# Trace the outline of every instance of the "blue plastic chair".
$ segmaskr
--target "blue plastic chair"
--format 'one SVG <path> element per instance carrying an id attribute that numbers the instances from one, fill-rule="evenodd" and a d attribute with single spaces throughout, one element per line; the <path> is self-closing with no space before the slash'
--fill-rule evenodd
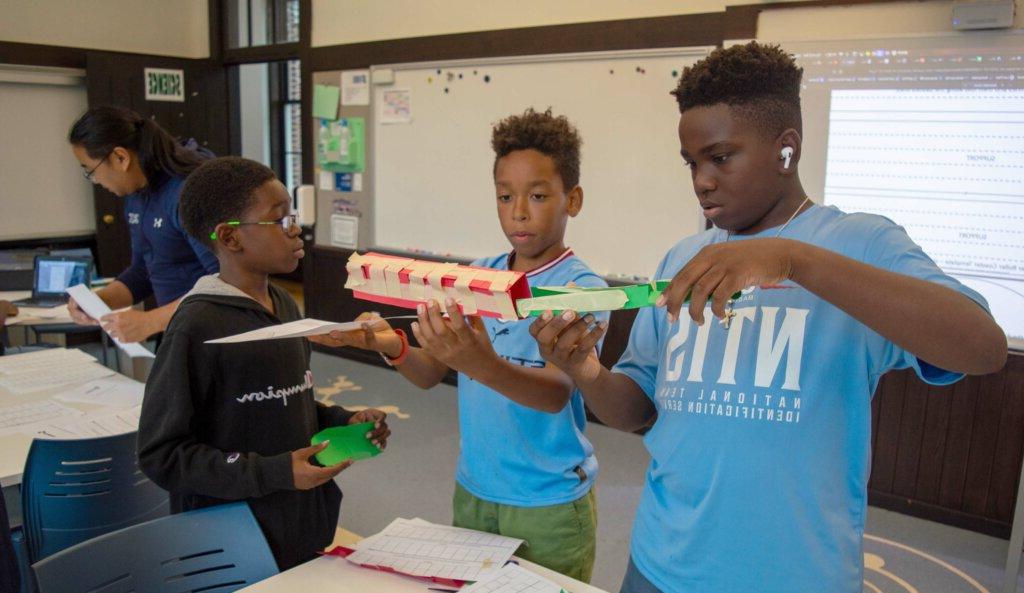
<path id="1" fill-rule="evenodd" d="M 28 560 L 32 563 L 80 542 L 132 525 L 167 515 L 169 511 L 168 494 L 144 476 L 137 467 L 136 432 L 116 436 L 77 440 L 35 440 L 30 449 L 22 481 L 23 528 L 28 549 Z"/>
<path id="2" fill-rule="evenodd" d="M 212 593 L 230 593 L 278 573 L 275 561 L 263 534 L 246 503 L 232 503 L 165 517 L 123 529 L 71 547 L 33 565 L 40 593 L 84 593 L 88 592 L 119 593 L 137 592 L 154 593 L 176 593 L 204 591 Z"/>

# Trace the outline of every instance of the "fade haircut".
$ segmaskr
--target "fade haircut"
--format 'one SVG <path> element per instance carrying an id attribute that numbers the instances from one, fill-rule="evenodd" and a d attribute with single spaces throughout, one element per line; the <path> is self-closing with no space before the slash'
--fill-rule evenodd
<path id="1" fill-rule="evenodd" d="M 568 191 L 579 185 L 581 137 L 575 126 L 564 116 L 554 116 L 550 108 L 540 114 L 532 108 L 527 108 L 522 115 L 512 115 L 502 120 L 493 127 L 491 144 L 495 153 L 494 172 L 500 159 L 515 151 L 533 149 L 551 158 L 562 181 L 564 190 Z"/>
<path id="2" fill-rule="evenodd" d="M 676 98 L 681 113 L 695 107 L 726 104 L 740 116 L 751 121 L 764 137 L 774 138 L 789 127 L 801 132 L 800 88 L 803 69 L 796 65 L 794 58 L 778 46 L 751 42 L 746 44 L 716 50 L 702 60 L 684 69 L 677 86 L 671 93 Z"/>
<path id="3" fill-rule="evenodd" d="M 188 234 L 209 246 L 215 242 L 209 237 L 218 224 L 239 219 L 253 204 L 255 190 L 269 181 L 276 179 L 274 172 L 262 164 L 245 158 L 230 156 L 207 160 L 188 176 L 182 188 L 179 203 L 179 216 L 183 227 Z"/>

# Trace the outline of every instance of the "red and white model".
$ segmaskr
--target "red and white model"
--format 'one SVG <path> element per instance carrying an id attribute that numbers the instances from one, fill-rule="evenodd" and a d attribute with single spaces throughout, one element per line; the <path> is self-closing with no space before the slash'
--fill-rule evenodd
<path id="1" fill-rule="evenodd" d="M 524 273 L 447 263 L 433 262 L 372 253 L 364 254 L 354 253 L 347 262 L 348 278 L 344 287 L 353 291 L 356 298 L 413 309 L 419 304 L 435 301 L 443 305 L 448 297 L 455 300 L 464 314 L 492 317 L 508 320 L 520 320 L 515 304 L 517 299 L 531 297 L 531 292 Z"/>

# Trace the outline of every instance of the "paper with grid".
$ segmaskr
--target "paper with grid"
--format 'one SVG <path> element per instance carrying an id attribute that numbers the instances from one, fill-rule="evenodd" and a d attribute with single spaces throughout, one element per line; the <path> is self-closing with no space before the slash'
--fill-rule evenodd
<path id="1" fill-rule="evenodd" d="M 141 405 L 129 408 L 119 409 L 104 408 L 84 415 L 56 418 L 22 427 L 22 433 L 37 439 L 52 440 L 84 439 L 118 435 L 137 431 L 141 409 Z"/>
<path id="2" fill-rule="evenodd" d="M 11 434 L 24 433 L 39 423 L 69 416 L 75 417 L 83 415 L 81 411 L 60 404 L 51 400 L 47 400 L 39 402 L 29 402 L 13 405 L 0 407 L 0 436 Z"/>
<path id="3" fill-rule="evenodd" d="M 420 577 L 437 577 L 471 581 L 475 581 L 494 573 L 507 562 L 524 540 L 505 537 L 472 530 L 434 524 L 418 519 L 411 520 L 399 518 L 395 520 L 383 531 L 359 542 L 357 550 L 346 558 L 351 562 L 368 567 L 381 567 L 405 574 Z"/>
<path id="4" fill-rule="evenodd" d="M 508 564 L 490 575 L 460 590 L 460 593 L 567 593 L 559 585 L 543 577 L 525 569 L 516 564 Z"/>

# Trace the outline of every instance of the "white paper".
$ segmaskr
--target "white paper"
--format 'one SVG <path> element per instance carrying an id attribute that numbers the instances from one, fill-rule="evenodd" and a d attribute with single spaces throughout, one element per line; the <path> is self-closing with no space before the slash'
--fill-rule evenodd
<path id="1" fill-rule="evenodd" d="M 318 175 L 318 185 L 320 190 L 327 191 L 335 191 L 335 173 L 328 171 L 320 171 Z"/>
<path id="2" fill-rule="evenodd" d="M 48 372 L 55 368 L 63 366 L 77 365 L 92 362 L 96 362 L 96 358 L 81 350 L 64 348 L 49 348 L 37 351 L 0 357 L 0 374 L 30 372 Z"/>
<path id="3" fill-rule="evenodd" d="M 82 403 L 123 408 L 141 405 L 145 386 L 139 382 L 105 378 L 79 385 L 55 395 L 54 398 L 63 402 L 74 403 Z"/>
<path id="4" fill-rule="evenodd" d="M 205 344 L 221 344 L 302 337 L 327 334 L 333 331 L 350 331 L 362 329 L 363 324 L 375 321 L 373 319 L 345 322 L 333 322 L 314 319 L 303 319 L 291 322 L 264 328 L 213 340 L 207 340 Z M 381 320 L 415 318 L 414 314 L 404 316 L 394 316 L 374 319 Z"/>
<path id="5" fill-rule="evenodd" d="M 405 574 L 422 577 L 438 577 L 463 580 L 476 581 L 495 572 L 507 562 L 523 540 L 466 529 L 433 524 L 419 519 L 409 520 L 400 518 L 393 521 L 385 530 L 360 542 L 356 551 L 346 558 L 351 562 L 365 566 L 386 567 Z"/>
<path id="6" fill-rule="evenodd" d="M 408 123 L 412 121 L 411 94 L 411 89 L 390 89 L 382 92 L 382 100 L 380 108 L 380 122 L 383 124 L 389 124 Z"/>
<path id="7" fill-rule="evenodd" d="M 80 411 L 49 400 L 39 401 L 9 406 L 0 407 L 0 435 L 4 435 L 16 433 L 23 433 L 30 427 L 42 422 L 51 422 L 66 416 L 80 416 L 84 414 Z"/>
<path id="8" fill-rule="evenodd" d="M 369 70 L 344 70 L 341 74 L 341 104 L 344 106 L 362 106 L 369 105 L 370 100 L 369 85 Z"/>
<path id="9" fill-rule="evenodd" d="M 459 593 L 566 593 L 559 585 L 543 577 L 525 569 L 516 564 L 507 564 L 499 570 L 494 572 L 471 585 L 462 588 Z"/>
<path id="10" fill-rule="evenodd" d="M 363 191 L 363 178 L 362 173 L 352 173 L 352 192 L 359 192 Z"/>
<path id="11" fill-rule="evenodd" d="M 331 245 L 334 246 L 352 249 L 356 249 L 358 241 L 358 217 L 340 214 L 332 214 L 331 219 Z"/>
<path id="12" fill-rule="evenodd" d="M 142 406 L 136 406 L 131 408 L 114 410 L 104 410 L 74 417 L 66 417 L 22 427 L 21 432 L 35 438 L 53 440 L 93 438 L 123 434 L 137 431 Z"/>
<path id="13" fill-rule="evenodd" d="M 84 312 L 94 319 L 98 320 L 105 315 L 111 313 L 110 309 L 99 297 L 83 284 L 70 287 L 66 290 Z M 133 358 L 140 357 L 152 358 L 156 356 L 138 343 L 127 344 L 111 337 L 115 344 Z"/>
<path id="14" fill-rule="evenodd" d="M 115 374 L 114 370 L 94 362 L 67 365 L 53 365 L 44 372 L 35 370 L 6 372 L 0 376 L 0 387 L 17 394 L 23 394 L 37 392 L 72 383 L 78 383 L 97 379 Z"/>

